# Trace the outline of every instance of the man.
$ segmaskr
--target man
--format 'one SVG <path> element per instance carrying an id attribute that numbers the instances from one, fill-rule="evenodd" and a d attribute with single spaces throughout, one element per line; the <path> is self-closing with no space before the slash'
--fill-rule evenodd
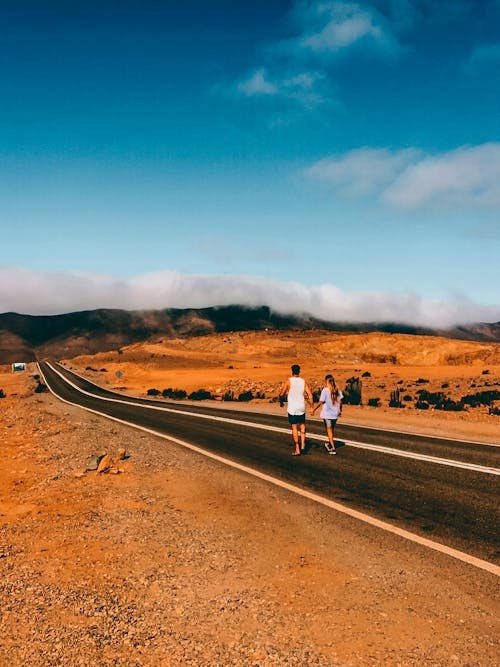
<path id="1" fill-rule="evenodd" d="M 291 366 L 292 376 L 285 381 L 280 391 L 279 396 L 280 406 L 283 407 L 286 394 L 288 405 L 287 410 L 289 423 L 292 429 L 292 435 L 295 447 L 294 456 L 298 456 L 305 452 L 306 435 L 305 416 L 306 409 L 305 400 L 306 395 L 311 409 L 313 408 L 313 398 L 311 390 L 305 381 L 300 377 L 300 366 L 296 364 Z M 299 444 L 299 428 L 300 430 L 300 447 Z"/>

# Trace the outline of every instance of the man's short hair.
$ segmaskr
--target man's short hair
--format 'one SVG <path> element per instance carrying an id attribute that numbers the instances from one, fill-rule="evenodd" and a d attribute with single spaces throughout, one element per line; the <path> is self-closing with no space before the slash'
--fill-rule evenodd
<path id="1" fill-rule="evenodd" d="M 291 366 L 291 368 L 292 374 L 297 375 L 301 374 L 300 373 L 300 366 L 296 364 L 295 364 Z"/>

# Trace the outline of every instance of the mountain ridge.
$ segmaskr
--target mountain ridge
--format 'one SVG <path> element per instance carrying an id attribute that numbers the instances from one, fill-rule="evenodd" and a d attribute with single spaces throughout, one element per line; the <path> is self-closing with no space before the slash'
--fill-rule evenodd
<path id="1" fill-rule="evenodd" d="M 10 363 L 21 360 L 30 361 L 40 358 L 67 358 L 81 354 L 92 354 L 119 348 L 137 342 L 145 341 L 159 336 L 168 337 L 186 337 L 234 331 L 287 330 L 300 330 L 317 329 L 345 333 L 367 333 L 374 332 L 434 336 L 481 342 L 500 342 L 500 323 L 478 323 L 445 329 L 428 328 L 392 322 L 350 323 L 322 320 L 306 314 L 301 315 L 281 314 L 274 312 L 267 306 L 252 307 L 237 305 L 200 308 L 151 310 L 139 310 L 100 309 L 55 315 L 26 315 L 12 312 L 0 314 L 0 363 Z"/>

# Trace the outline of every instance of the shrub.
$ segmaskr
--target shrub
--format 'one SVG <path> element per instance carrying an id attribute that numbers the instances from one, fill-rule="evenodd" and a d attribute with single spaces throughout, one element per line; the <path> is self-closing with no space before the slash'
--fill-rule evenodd
<path id="1" fill-rule="evenodd" d="M 106 368 L 102 368 L 101 367 L 100 372 L 107 372 L 107 369 Z"/>
<path id="2" fill-rule="evenodd" d="M 444 392 L 430 392 L 426 390 L 421 389 L 416 392 L 419 396 L 420 400 L 425 401 L 432 405 L 436 406 L 442 402 L 446 398 Z"/>
<path id="3" fill-rule="evenodd" d="M 237 400 L 240 402 L 246 402 L 251 400 L 254 398 L 253 394 L 251 390 L 240 393 Z"/>
<path id="4" fill-rule="evenodd" d="M 371 373 L 369 371 L 365 371 L 362 375 L 362 377 L 371 377 Z"/>
<path id="5" fill-rule="evenodd" d="M 430 383 L 428 379 L 421 378 L 418 378 L 416 382 L 418 384 Z"/>
<path id="6" fill-rule="evenodd" d="M 204 389 L 199 389 L 199 390 L 191 392 L 188 397 L 191 400 L 206 400 L 212 398 L 212 396 L 210 392 Z"/>
<path id="7" fill-rule="evenodd" d="M 343 402 L 346 404 L 357 405 L 361 405 L 362 395 L 362 384 L 360 378 L 353 376 L 347 380 L 343 393 Z"/>
<path id="8" fill-rule="evenodd" d="M 368 399 L 368 406 L 375 407 L 379 407 L 380 405 L 380 398 L 376 397 Z"/>
<path id="9" fill-rule="evenodd" d="M 461 402 L 472 407 L 478 407 L 482 405 L 491 405 L 495 401 L 500 399 L 500 390 L 486 390 L 484 391 L 478 392 L 475 394 L 470 394 L 462 397 Z"/>
<path id="10" fill-rule="evenodd" d="M 443 383 L 441 386 L 441 388 L 447 388 L 449 387 L 449 383 Z"/>
<path id="11" fill-rule="evenodd" d="M 39 381 L 37 386 L 34 391 L 36 393 L 42 393 L 48 391 L 48 389 L 47 385 Z"/>
<path id="12" fill-rule="evenodd" d="M 6 396 L 6 395 L 3 389 L 0 389 L 0 398 L 5 398 Z"/>
<path id="13" fill-rule="evenodd" d="M 450 411 L 461 411 L 465 409 L 463 404 L 461 401 L 457 402 L 449 398 L 444 398 L 440 403 L 436 404 L 435 408 L 439 410 Z"/>
<path id="14" fill-rule="evenodd" d="M 161 393 L 158 389 L 152 388 L 151 388 L 147 390 L 147 395 L 150 396 L 157 396 Z"/>
<path id="15" fill-rule="evenodd" d="M 171 398 L 172 396 L 172 388 L 167 388 L 162 391 L 162 396 L 165 398 Z"/>
<path id="16" fill-rule="evenodd" d="M 413 397 L 411 395 L 407 394 L 408 395 L 403 396 L 403 400 L 408 402 L 409 401 L 413 400 Z"/>
<path id="17" fill-rule="evenodd" d="M 171 397 L 172 399 L 181 400 L 185 399 L 187 397 L 187 393 L 185 390 L 179 389 L 173 389 L 171 393 Z"/>
<path id="18" fill-rule="evenodd" d="M 486 375 L 489 374 L 490 371 L 488 369 L 484 369 L 482 372 L 482 375 Z"/>
<path id="19" fill-rule="evenodd" d="M 500 416 L 500 406 L 490 406 L 488 413 L 488 414 L 498 416 Z"/>
<path id="20" fill-rule="evenodd" d="M 226 390 L 222 395 L 222 400 L 225 401 L 233 401 L 235 400 L 234 396 L 234 392 L 231 390 Z"/>
<path id="21" fill-rule="evenodd" d="M 415 404 L 415 408 L 424 410 L 429 409 L 429 404 L 419 399 Z"/>
<path id="22" fill-rule="evenodd" d="M 404 406 L 403 405 L 401 401 L 401 393 L 399 388 L 391 392 L 390 397 L 389 403 L 389 407 L 394 408 L 401 408 Z"/>

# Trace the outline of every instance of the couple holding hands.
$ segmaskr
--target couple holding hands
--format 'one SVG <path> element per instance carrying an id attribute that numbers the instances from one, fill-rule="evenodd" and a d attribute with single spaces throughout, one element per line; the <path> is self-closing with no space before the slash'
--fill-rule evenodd
<path id="1" fill-rule="evenodd" d="M 329 454 L 336 454 L 333 432 L 336 422 L 342 411 L 342 393 L 336 386 L 333 376 L 329 374 L 325 376 L 325 385 L 320 395 L 318 403 L 314 405 L 312 392 L 306 382 L 300 376 L 300 366 L 294 363 L 291 367 L 292 376 L 284 382 L 279 394 L 280 407 L 283 407 L 286 395 L 288 404 L 287 410 L 288 414 L 288 420 L 292 429 L 292 435 L 295 447 L 294 456 L 298 456 L 305 453 L 306 436 L 305 419 L 306 406 L 305 401 L 306 396 L 310 405 L 312 415 L 314 415 L 317 409 L 321 406 L 320 416 L 324 422 L 328 439 L 325 446 Z"/>

